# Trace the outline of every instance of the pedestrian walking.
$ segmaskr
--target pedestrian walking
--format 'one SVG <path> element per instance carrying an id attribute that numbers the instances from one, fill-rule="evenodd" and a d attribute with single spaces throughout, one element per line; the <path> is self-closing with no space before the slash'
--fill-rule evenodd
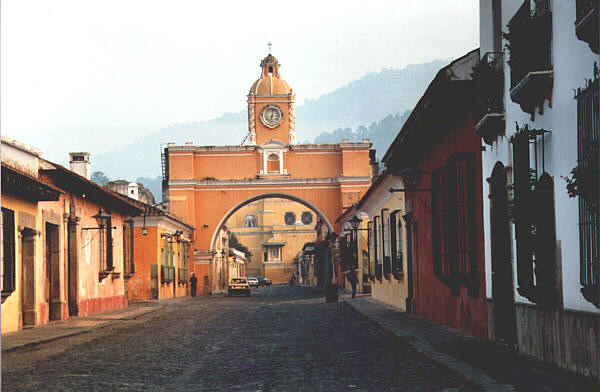
<path id="1" fill-rule="evenodd" d="M 357 287 L 358 279 L 354 269 L 351 269 L 347 276 L 348 279 L 352 287 L 352 298 L 355 298 Z"/>
<path id="2" fill-rule="evenodd" d="M 195 275 L 195 273 L 192 273 L 192 275 L 190 278 L 190 283 L 191 297 L 196 297 L 197 287 L 197 281 L 198 281 Z"/>

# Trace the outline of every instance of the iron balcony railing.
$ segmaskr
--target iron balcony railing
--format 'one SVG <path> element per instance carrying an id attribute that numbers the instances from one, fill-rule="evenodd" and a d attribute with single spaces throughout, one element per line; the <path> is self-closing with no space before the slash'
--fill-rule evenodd
<path id="1" fill-rule="evenodd" d="M 503 66 L 504 60 L 502 52 L 487 52 L 481 59 L 475 68 L 473 77 L 475 80 L 478 88 L 480 101 L 480 118 L 491 113 L 504 113 L 504 71 Z"/>
<path id="2" fill-rule="evenodd" d="M 600 204 L 599 199 L 600 187 L 598 177 L 598 152 L 600 145 L 600 99 L 599 95 L 600 83 L 597 66 L 594 70 L 594 79 L 590 80 L 585 88 L 578 88 L 575 97 L 577 101 L 577 123 L 578 164 L 577 168 L 579 220 L 580 266 L 580 282 L 582 287 L 581 291 L 584 297 L 600 309 L 600 253 L 599 212 Z"/>
<path id="3" fill-rule="evenodd" d="M 598 8 L 599 4 L 599 0 L 576 0 L 576 18 L 575 25 L 578 25 L 582 20 L 586 16 L 593 10 Z"/>
<path id="4" fill-rule="evenodd" d="M 171 266 L 169 266 L 161 265 L 161 278 L 162 282 L 171 282 L 174 280 L 175 274 L 175 267 Z"/>
<path id="5" fill-rule="evenodd" d="M 530 7 L 530 1 L 526 0 L 522 5 L 508 24 L 508 33 L 504 35 L 508 42 L 507 47 L 510 53 L 510 59 L 508 62 L 511 69 L 511 90 L 521 82 L 530 72 L 543 71 L 552 70 L 551 57 L 552 15 L 549 9 L 547 0 L 545 1 L 536 2 L 536 7 L 532 11 Z"/>
<path id="6" fill-rule="evenodd" d="M 178 274 L 179 280 L 178 278 L 179 283 L 186 283 L 188 280 L 188 269 L 186 268 L 179 268 L 178 270 Z"/>

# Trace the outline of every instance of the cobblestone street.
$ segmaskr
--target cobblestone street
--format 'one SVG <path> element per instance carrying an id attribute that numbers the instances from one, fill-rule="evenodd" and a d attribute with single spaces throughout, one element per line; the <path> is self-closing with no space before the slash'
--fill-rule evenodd
<path id="1" fill-rule="evenodd" d="M 172 302 L 163 309 L 126 321 L 93 330 L 87 333 L 5 353 L 2 358 L 2 387 L 3 391 L 44 390 L 97 390 L 244 391 L 374 391 L 395 390 L 410 391 L 473 390 L 464 381 L 378 328 L 343 304 L 325 304 L 322 294 L 302 287 L 278 286 L 254 290 L 251 298 L 205 297 Z"/>

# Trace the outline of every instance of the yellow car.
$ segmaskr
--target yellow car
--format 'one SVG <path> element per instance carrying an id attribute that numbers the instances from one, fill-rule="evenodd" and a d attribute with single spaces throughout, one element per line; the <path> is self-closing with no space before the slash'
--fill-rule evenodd
<path id="1" fill-rule="evenodd" d="M 249 297 L 251 296 L 251 291 L 246 277 L 235 277 L 230 280 L 228 288 L 228 295 L 231 296 L 234 294 L 244 294 Z"/>

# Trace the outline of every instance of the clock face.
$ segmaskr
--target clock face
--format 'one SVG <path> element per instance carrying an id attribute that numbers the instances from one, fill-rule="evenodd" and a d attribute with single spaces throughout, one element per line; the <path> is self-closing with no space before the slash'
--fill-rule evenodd
<path id="1" fill-rule="evenodd" d="M 264 125 L 270 128 L 274 128 L 278 126 L 281 122 L 283 118 L 283 114 L 281 110 L 278 106 L 274 105 L 268 105 L 262 110 L 260 118 Z"/>

